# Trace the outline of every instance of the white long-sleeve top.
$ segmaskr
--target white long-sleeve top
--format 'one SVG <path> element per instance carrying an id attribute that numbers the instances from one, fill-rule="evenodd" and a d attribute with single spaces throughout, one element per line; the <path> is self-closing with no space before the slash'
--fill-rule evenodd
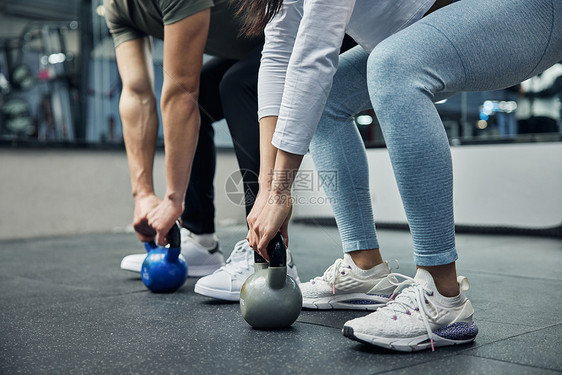
<path id="1" fill-rule="evenodd" d="M 270 116 L 279 116 L 272 143 L 278 148 L 291 153 L 304 155 L 307 151 L 325 105 L 338 64 L 339 48 L 346 32 L 361 46 L 369 52 L 384 39 L 420 19 L 430 8 L 436 0 L 285 0 L 281 10 L 265 28 L 265 41 L 259 73 L 258 94 L 259 118 Z"/>

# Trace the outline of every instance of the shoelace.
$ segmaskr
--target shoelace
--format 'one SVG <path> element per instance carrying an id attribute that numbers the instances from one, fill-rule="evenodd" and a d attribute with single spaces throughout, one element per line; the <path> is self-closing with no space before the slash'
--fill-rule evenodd
<path id="1" fill-rule="evenodd" d="M 328 283 L 332 284 L 333 293 L 335 296 L 336 292 L 335 285 L 338 277 L 341 275 L 345 276 L 347 274 L 346 273 L 342 268 L 343 259 L 340 258 L 330 267 L 328 269 L 324 274 L 323 276 Z M 351 270 L 351 266 L 347 265 L 346 264 L 345 268 Z"/>
<path id="2" fill-rule="evenodd" d="M 309 281 L 313 284 L 319 281 L 324 281 L 331 285 L 333 289 L 333 293 L 335 296 L 335 284 L 340 274 L 345 276 L 346 272 L 341 270 L 343 261 L 343 259 L 339 258 L 326 270 L 322 276 L 315 277 Z M 350 269 L 352 268 L 346 264 L 345 269 Z"/>
<path id="3" fill-rule="evenodd" d="M 429 319 L 436 320 L 440 316 L 434 303 L 425 296 L 433 296 L 433 291 L 424 287 L 412 278 L 398 273 L 393 273 L 388 276 L 400 277 L 405 280 L 401 282 L 394 282 L 389 278 L 390 282 L 396 286 L 395 290 L 388 303 L 383 307 L 378 310 L 396 321 L 398 313 L 411 315 L 411 311 L 418 311 L 420 314 L 430 340 L 432 351 L 434 351 L 433 334 L 429 323 Z M 399 292 L 401 293 L 393 301 L 392 298 Z M 429 309 L 432 305 L 434 309 Z M 432 314 L 431 310 L 435 311 Z"/>
<path id="4" fill-rule="evenodd" d="M 331 285 L 332 285 L 332 291 L 335 296 L 336 290 L 335 285 L 339 277 L 347 275 L 347 274 L 342 268 L 343 259 L 339 258 L 325 271 L 323 275 L 315 278 L 311 280 L 312 284 L 318 281 L 324 281 Z M 351 270 L 353 268 L 349 265 L 345 265 L 345 269 Z M 395 259 L 396 266 L 395 270 L 399 268 L 398 260 Z M 390 268 L 389 262 L 385 262 L 387 264 Z"/>
<path id="5" fill-rule="evenodd" d="M 242 240 L 237 242 L 231 254 L 227 260 L 225 265 L 215 272 L 223 270 L 232 275 L 237 273 L 242 274 L 244 270 L 248 270 L 250 267 L 250 260 L 253 255 L 253 252 L 248 250 L 248 244 L 247 240 Z M 246 262 L 239 262 L 234 259 L 244 257 Z"/>

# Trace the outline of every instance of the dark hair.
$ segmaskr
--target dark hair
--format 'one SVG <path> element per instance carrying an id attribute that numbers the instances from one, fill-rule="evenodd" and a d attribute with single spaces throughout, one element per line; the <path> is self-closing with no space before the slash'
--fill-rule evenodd
<path id="1" fill-rule="evenodd" d="M 267 24 L 279 11 L 283 3 L 283 0 L 230 0 L 233 1 L 238 2 L 238 7 L 236 15 L 243 17 L 243 24 L 241 33 L 250 36 L 255 36 L 261 34 Z"/>

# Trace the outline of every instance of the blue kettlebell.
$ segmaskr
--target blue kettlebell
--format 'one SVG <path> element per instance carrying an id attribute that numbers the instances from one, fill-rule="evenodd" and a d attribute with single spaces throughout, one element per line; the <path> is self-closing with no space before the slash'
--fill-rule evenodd
<path id="1" fill-rule="evenodd" d="M 296 281 L 287 274 L 287 264 L 286 247 L 280 232 L 268 243 L 269 265 L 256 251 L 255 256 L 254 274 L 250 276 L 242 286 L 240 294 L 240 307 L 243 318 L 255 329 L 275 329 L 288 328 L 295 322 L 299 315 L 302 307 L 302 294 Z"/>
<path id="2" fill-rule="evenodd" d="M 181 287 L 185 282 L 187 278 L 187 264 L 185 259 L 181 253 L 181 238 L 179 226 L 176 222 L 169 231 L 168 236 L 170 247 L 168 248 L 157 246 L 154 241 L 144 243 L 146 249 L 148 253 L 143 263 L 141 270 L 141 277 L 144 284 L 147 288 L 153 292 L 160 293 L 170 293 L 175 291 Z"/>

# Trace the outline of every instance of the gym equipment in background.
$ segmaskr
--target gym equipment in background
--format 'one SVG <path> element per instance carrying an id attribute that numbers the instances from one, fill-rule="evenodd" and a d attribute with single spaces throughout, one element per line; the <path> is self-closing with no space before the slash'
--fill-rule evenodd
<path id="1" fill-rule="evenodd" d="M 24 97 L 23 91 L 29 90 L 35 82 L 31 69 L 26 65 L 18 61 L 16 65 L 11 57 L 10 43 L 6 41 L 4 47 L 5 61 L 0 61 L 0 75 L 1 87 L 0 114 L 1 120 L 0 132 L 5 135 L 9 135 L 13 137 L 25 136 L 33 131 L 33 124 L 34 120 L 32 116 L 31 106 L 28 101 Z M 2 69 L 5 65 L 6 69 Z M 7 71 L 5 75 L 4 70 Z"/>
<path id="2" fill-rule="evenodd" d="M 33 74 L 31 70 L 27 65 L 21 63 L 12 68 L 10 76 L 10 81 L 13 87 L 20 90 L 28 90 L 34 85 L 35 81 Z"/>
<path id="3" fill-rule="evenodd" d="M 2 90 L 2 107 L 3 121 L 1 132 L 3 136 L 12 137 L 36 136 L 40 140 L 71 141 L 75 139 L 74 134 L 75 120 L 79 118 L 79 98 L 74 55 L 67 50 L 68 30 L 75 30 L 79 26 L 76 21 L 70 22 L 30 22 L 22 31 L 19 37 L 2 40 L 5 59 L 5 73 L 10 91 Z"/>
<path id="4" fill-rule="evenodd" d="M 1 110 L 3 119 L 3 125 L 5 132 L 16 134 L 24 134 L 33 126 L 33 119 L 31 116 L 30 106 L 28 102 L 19 97 L 8 97 L 1 106 Z"/>

